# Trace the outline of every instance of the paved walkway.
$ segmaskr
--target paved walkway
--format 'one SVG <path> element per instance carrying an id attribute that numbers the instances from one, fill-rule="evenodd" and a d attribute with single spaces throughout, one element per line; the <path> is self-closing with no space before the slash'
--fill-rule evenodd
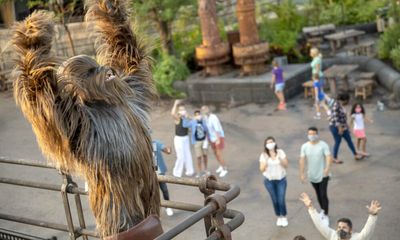
<path id="1" fill-rule="evenodd" d="M 226 149 L 225 156 L 229 166 L 229 174 L 222 180 L 238 184 L 241 188 L 241 195 L 230 204 L 231 208 L 242 211 L 246 218 L 245 223 L 233 233 L 233 239 L 276 239 L 289 240 L 299 233 L 308 239 L 315 240 L 322 238 L 314 228 L 306 210 L 298 199 L 299 193 L 306 191 L 315 199 L 315 194 L 310 184 L 300 184 L 298 176 L 298 157 L 301 144 L 306 141 L 306 128 L 315 124 L 320 130 L 320 137 L 332 146 L 333 140 L 328 130 L 328 121 L 323 120 L 312 120 L 313 110 L 310 103 L 299 96 L 289 101 L 287 112 L 273 112 L 273 105 L 246 105 L 231 109 L 219 109 L 218 113 L 226 132 Z M 374 239 L 397 240 L 400 229 L 400 161 L 400 128 L 398 122 L 400 111 L 375 112 L 375 104 L 366 104 L 366 111 L 376 121 L 367 127 L 368 149 L 372 154 L 371 158 L 358 162 L 354 161 L 346 145 L 342 143 L 340 157 L 345 163 L 341 165 L 333 165 L 333 176 L 329 184 L 328 192 L 330 199 L 331 225 L 335 225 L 335 220 L 344 216 L 352 218 L 355 231 L 360 231 L 367 218 L 366 206 L 372 198 L 382 201 L 383 209 L 379 217 Z M 285 229 L 276 227 L 272 206 L 268 195 L 262 183 L 262 176 L 258 170 L 258 158 L 263 146 L 263 139 L 270 135 L 275 136 L 280 147 L 286 151 L 289 161 L 287 199 L 289 226 Z M 52 193 L 0 184 L 0 212 L 25 216 L 48 221 L 65 222 L 59 193 Z M 43 160 L 30 127 L 16 107 L 9 93 L 1 93 L 0 98 L 0 155 L 21 158 Z M 173 142 L 173 123 L 169 116 L 170 102 L 162 102 L 152 113 L 152 125 L 154 136 L 170 146 Z M 62 182 L 55 171 L 33 169 L 14 166 L 0 165 L 0 176 L 58 183 Z M 203 204 L 202 195 L 196 190 L 184 187 L 169 185 L 172 200 Z M 55 236 L 66 240 L 68 235 L 4 221 L 0 221 L 0 227 L 31 233 L 45 237 Z M 199 223 L 175 239 L 205 239 L 203 223 Z M 189 215 L 183 211 L 175 211 L 174 217 L 167 217 L 163 210 L 161 215 L 164 229 L 167 230 Z M 84 197 L 84 207 L 88 225 L 94 227 L 93 219 Z M 175 159 L 173 155 L 165 157 L 170 171 Z M 213 155 L 210 159 L 210 169 L 215 171 L 217 164 Z M 195 106 L 189 106 L 191 113 Z"/>

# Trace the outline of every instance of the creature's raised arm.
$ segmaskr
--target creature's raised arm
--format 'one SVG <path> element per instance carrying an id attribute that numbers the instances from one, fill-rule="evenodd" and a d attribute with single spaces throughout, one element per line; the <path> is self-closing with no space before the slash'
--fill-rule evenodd
<path id="1" fill-rule="evenodd" d="M 55 118 L 56 114 L 57 85 L 57 81 L 55 75 L 55 68 L 57 61 L 50 54 L 53 31 L 53 18 L 51 14 L 45 11 L 38 11 L 33 13 L 22 22 L 16 24 L 12 39 L 12 43 L 18 56 L 16 60 L 16 70 L 18 75 L 14 82 L 14 97 L 16 100 L 25 116 L 31 124 L 42 152 L 50 159 L 57 162 L 58 166 L 67 170 L 66 165 L 65 157 L 60 157 L 60 153 L 63 146 L 62 136 L 58 130 Z"/>
<path id="2" fill-rule="evenodd" d="M 16 69 L 18 76 L 14 83 L 14 95 L 17 102 L 21 107 L 23 112 L 28 119 L 32 122 L 34 118 L 42 117 L 47 118 L 46 114 L 51 114 L 46 110 L 53 105 L 55 97 L 54 91 L 56 91 L 56 83 L 54 67 L 56 63 L 55 59 L 50 56 L 51 43 L 54 30 L 53 19 L 50 13 L 43 11 L 37 11 L 32 14 L 22 22 L 16 24 L 12 39 L 12 43 L 18 56 L 16 63 Z"/>
<path id="3" fill-rule="evenodd" d="M 97 50 L 97 59 L 100 64 L 112 67 L 116 70 L 121 71 L 125 74 L 131 75 L 141 70 L 148 71 L 149 69 L 149 60 L 145 46 L 141 42 L 131 29 L 127 5 L 129 1 L 123 0 L 87 0 L 87 8 L 86 21 L 94 21 L 96 33 L 100 35 L 97 40 L 98 45 Z"/>

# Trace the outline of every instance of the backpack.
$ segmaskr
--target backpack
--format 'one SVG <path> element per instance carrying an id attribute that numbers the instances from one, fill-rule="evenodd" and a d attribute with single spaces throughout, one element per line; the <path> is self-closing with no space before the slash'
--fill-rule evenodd
<path id="1" fill-rule="evenodd" d="M 196 125 L 195 134 L 196 140 L 200 141 L 204 140 L 206 136 L 205 135 L 205 131 L 202 123 L 200 122 L 199 124 L 199 121 Z"/>

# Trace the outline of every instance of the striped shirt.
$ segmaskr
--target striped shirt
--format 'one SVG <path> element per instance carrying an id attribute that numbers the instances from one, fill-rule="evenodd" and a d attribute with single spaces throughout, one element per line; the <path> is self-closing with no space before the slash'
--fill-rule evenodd
<path id="1" fill-rule="evenodd" d="M 337 101 L 335 101 L 332 106 L 331 109 L 331 115 L 329 118 L 329 122 L 330 126 L 341 127 L 345 128 L 343 129 L 348 129 L 347 118 L 346 111 L 344 107 L 340 105 L 341 104 Z"/>

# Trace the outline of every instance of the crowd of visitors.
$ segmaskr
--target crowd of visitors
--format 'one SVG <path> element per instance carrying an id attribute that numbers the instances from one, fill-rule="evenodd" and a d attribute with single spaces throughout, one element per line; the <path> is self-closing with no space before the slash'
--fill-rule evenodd
<path id="1" fill-rule="evenodd" d="M 309 196 L 305 193 L 301 194 L 300 199 L 306 206 L 314 224 L 323 237 L 329 240 L 338 239 L 343 240 L 370 239 L 374 230 L 378 213 L 381 208 L 379 202 L 373 200 L 370 206 L 367 206 L 370 216 L 365 226 L 360 233 L 353 232 L 351 219 L 345 218 L 338 219 L 336 230 L 329 228 L 329 209 L 328 184 L 330 177 L 331 163 L 342 164 L 343 160 L 338 158 L 339 149 L 342 138 L 344 138 L 356 161 L 369 156 L 366 150 L 366 141 L 365 124 L 374 122 L 366 116 L 364 106 L 360 103 L 354 104 L 351 110 L 350 120 L 351 124 L 349 126 L 345 107 L 349 102 L 349 94 L 341 93 L 334 99 L 324 92 L 324 82 L 322 68 L 322 56 L 316 48 L 312 48 L 310 52 L 312 59 L 311 66 L 315 100 L 316 113 L 314 119 L 321 119 L 321 106 L 325 110 L 329 123 L 329 129 L 333 137 L 334 142 L 332 153 L 327 143 L 319 138 L 319 130 L 315 127 L 309 127 L 306 134 L 308 139 L 300 148 L 299 167 L 299 176 L 302 183 L 310 182 L 315 191 L 316 198 L 321 209 L 319 213 L 314 207 Z M 212 173 L 208 168 L 208 147 L 211 146 L 219 166 L 215 171 L 220 177 L 224 177 L 229 173 L 223 155 L 225 144 L 225 134 L 219 118 L 211 112 L 209 107 L 205 105 L 194 111 L 192 115 L 188 114 L 182 101 L 176 100 L 172 108 L 171 112 L 175 125 L 175 132 L 174 143 L 176 159 L 173 171 L 174 176 L 181 177 L 184 170 L 186 176 L 200 177 Z M 276 226 L 285 227 L 289 225 L 285 198 L 287 186 L 286 170 L 288 166 L 288 160 L 284 150 L 280 149 L 274 137 L 270 136 L 265 139 L 259 159 L 259 168 L 264 178 L 264 185 L 270 197 L 276 218 Z M 285 82 L 282 68 L 274 60 L 273 64 L 271 86 L 279 102 L 276 110 L 286 110 L 286 103 L 284 95 Z M 154 143 L 158 167 L 158 174 L 165 175 L 166 167 L 161 152 L 170 154 L 172 150 L 155 139 Z M 165 200 L 169 199 L 168 189 L 165 183 L 159 183 Z M 193 166 L 190 143 L 193 147 L 196 160 L 196 173 Z M 351 136 L 351 129 L 357 141 L 357 149 L 354 145 Z M 167 208 L 166 213 L 170 216 L 174 215 L 172 209 Z M 303 236 L 299 235 L 293 239 L 302 240 L 307 238 Z"/>

